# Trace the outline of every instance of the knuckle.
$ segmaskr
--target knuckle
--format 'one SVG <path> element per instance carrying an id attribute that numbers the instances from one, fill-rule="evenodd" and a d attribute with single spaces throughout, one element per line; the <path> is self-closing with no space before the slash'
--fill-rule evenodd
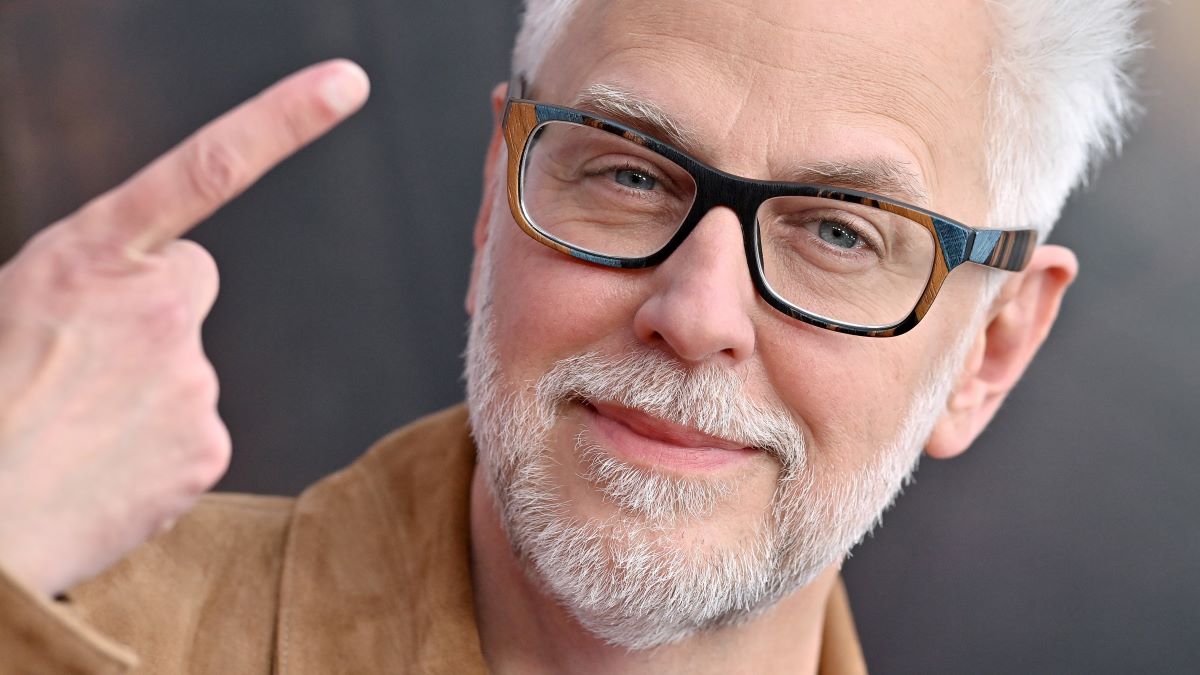
<path id="1" fill-rule="evenodd" d="M 233 196 L 244 182 L 247 174 L 245 161 L 236 150 L 225 143 L 199 136 L 190 144 L 187 159 L 185 163 L 188 180 L 192 189 L 205 201 L 216 203 L 225 201 Z"/>
<path id="2" fill-rule="evenodd" d="M 216 278 L 218 271 L 218 266 L 216 261 L 212 254 L 203 246 L 191 240 L 180 240 L 180 243 L 193 251 L 197 265 L 203 275 Z"/>
<path id="3" fill-rule="evenodd" d="M 203 367 L 196 368 L 195 372 L 184 378 L 180 386 L 181 397 L 186 405 L 193 405 L 205 410 L 214 408 L 219 398 L 219 380 L 211 365 L 205 362 Z"/>
<path id="4" fill-rule="evenodd" d="M 209 251 L 201 245 L 193 241 L 184 239 L 176 241 L 171 245 L 179 247 L 188 260 L 185 270 L 180 271 L 183 277 L 190 283 L 197 283 L 209 286 L 217 284 L 219 280 L 219 270 L 217 262 Z"/>
<path id="5" fill-rule="evenodd" d="M 93 292 L 96 282 L 94 271 L 98 263 L 99 252 L 95 248 L 81 245 L 60 231 L 49 229 L 37 234 L 11 267 L 13 289 L 18 296 L 36 303 L 43 309 L 58 315 L 70 314 L 79 308 L 81 300 Z"/>
<path id="6" fill-rule="evenodd" d="M 40 248 L 36 267 L 40 273 L 39 280 L 44 290 L 53 296 L 71 296 L 78 295 L 89 287 L 87 276 L 88 262 L 87 249 L 66 245 L 60 236 Z"/>
<path id="7" fill-rule="evenodd" d="M 190 301 L 186 293 L 175 289 L 163 289 L 156 292 L 157 296 L 146 301 L 136 328 L 144 339 L 152 343 L 170 342 L 190 333 L 196 323 L 194 319 Z"/>
<path id="8" fill-rule="evenodd" d="M 310 115 L 305 112 L 302 106 L 294 106 L 285 110 L 281 117 L 281 130 L 286 144 L 290 146 L 299 146 L 305 143 L 312 134 L 313 122 Z"/>
<path id="9" fill-rule="evenodd" d="M 231 440 L 227 429 L 222 421 L 214 415 L 211 421 L 201 426 L 195 436 L 192 464 L 193 468 L 186 486 L 187 491 L 192 494 L 200 494 L 212 488 L 227 471 L 231 458 Z"/>

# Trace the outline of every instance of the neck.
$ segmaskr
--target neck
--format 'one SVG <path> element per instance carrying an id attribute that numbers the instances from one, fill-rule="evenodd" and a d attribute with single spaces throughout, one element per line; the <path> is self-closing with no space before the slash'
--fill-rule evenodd
<path id="1" fill-rule="evenodd" d="M 668 646 L 634 652 L 608 644 L 592 636 L 527 574 L 510 548 L 481 469 L 477 465 L 472 483 L 471 508 L 472 571 L 481 644 L 490 671 L 494 673 L 645 673 L 679 672 L 698 673 L 792 673 L 817 672 L 826 603 L 838 573 L 832 567 L 761 615 L 741 625 L 708 631 Z"/>

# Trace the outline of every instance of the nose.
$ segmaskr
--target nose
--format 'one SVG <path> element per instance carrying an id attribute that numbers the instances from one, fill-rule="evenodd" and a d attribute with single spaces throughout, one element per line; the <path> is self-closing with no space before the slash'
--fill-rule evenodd
<path id="1" fill-rule="evenodd" d="M 639 307 L 634 317 L 634 331 L 640 341 L 652 347 L 669 350 L 686 362 L 722 361 L 731 366 L 748 359 L 755 349 L 755 327 L 751 316 L 757 301 L 745 256 L 740 224 L 735 214 L 727 208 L 718 207 L 709 211 L 679 247 L 655 269 L 652 277 L 653 291 Z"/>

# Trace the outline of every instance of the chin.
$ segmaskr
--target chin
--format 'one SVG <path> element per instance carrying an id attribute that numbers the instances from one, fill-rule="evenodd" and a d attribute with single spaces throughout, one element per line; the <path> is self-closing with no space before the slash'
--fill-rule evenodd
<path id="1" fill-rule="evenodd" d="M 828 565 L 823 561 L 807 561 L 784 552 L 795 544 L 780 536 L 775 490 L 761 488 L 774 482 L 777 472 L 752 471 L 753 467 L 722 475 L 681 475 L 627 463 L 588 441 L 588 434 L 561 430 L 564 424 L 541 439 L 526 439 L 537 451 L 505 451 L 529 459 L 520 469 L 492 477 L 506 535 L 526 574 L 596 638 L 634 651 L 670 644 L 703 632 L 748 621 L 811 580 Z M 573 441 L 564 447 L 553 441 L 561 436 Z"/>

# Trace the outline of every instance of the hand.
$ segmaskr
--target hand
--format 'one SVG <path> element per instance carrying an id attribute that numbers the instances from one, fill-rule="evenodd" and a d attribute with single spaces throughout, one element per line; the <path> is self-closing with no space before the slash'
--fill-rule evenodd
<path id="1" fill-rule="evenodd" d="M 178 238 L 254 182 L 271 167 L 328 130 L 363 104 L 369 87 L 364 73 L 351 62 L 335 61 L 314 66 L 293 75 L 215 121 L 120 186 L 42 231 L 0 272 L 0 566 L 16 579 L 46 594 L 54 594 L 105 569 L 186 511 L 226 471 L 231 441 L 217 411 L 218 381 L 201 345 L 200 328 L 216 297 L 219 282 L 214 261 L 198 244 Z"/>

